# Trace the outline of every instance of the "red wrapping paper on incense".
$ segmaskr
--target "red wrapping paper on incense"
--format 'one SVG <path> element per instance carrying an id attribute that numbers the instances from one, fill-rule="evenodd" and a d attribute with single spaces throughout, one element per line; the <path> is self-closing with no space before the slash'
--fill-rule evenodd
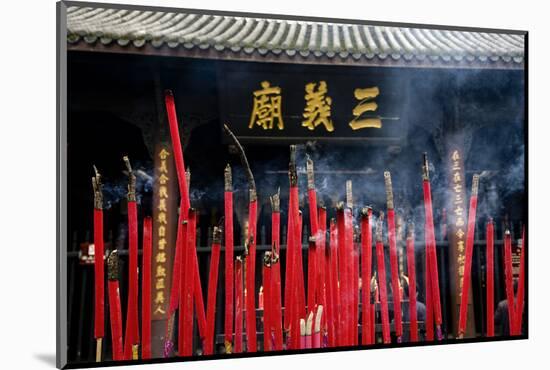
<path id="1" fill-rule="evenodd" d="M 492 220 L 488 220 L 486 227 L 486 259 L 487 267 L 486 298 L 487 306 L 486 310 L 487 324 L 487 337 L 494 337 L 494 224 Z"/>
<path id="2" fill-rule="evenodd" d="M 389 315 L 388 308 L 387 290 L 386 285 L 387 280 L 386 279 L 385 265 L 384 246 L 382 240 L 382 235 L 381 226 L 378 226 L 377 235 L 376 246 L 376 250 L 378 273 L 378 284 L 380 296 L 381 306 L 382 323 L 383 341 L 385 343 L 391 343 Z"/>
<path id="3" fill-rule="evenodd" d="M 292 212 L 292 192 L 290 192 L 289 199 L 289 209 L 287 223 L 287 241 L 285 278 L 284 301 L 285 306 L 284 319 L 284 329 L 287 334 L 287 348 L 290 348 L 291 341 L 293 332 L 292 327 L 293 310 L 294 302 L 293 295 L 295 283 L 294 272 L 295 247 L 294 244 L 294 212 Z"/>
<path id="4" fill-rule="evenodd" d="M 475 229 L 476 216 L 478 183 L 479 179 L 479 175 L 474 175 L 472 183 L 472 193 L 470 199 L 470 204 L 468 216 L 468 224 L 465 257 L 463 282 L 461 294 L 461 300 L 459 320 L 459 331 L 458 329 L 459 336 L 464 335 L 466 329 L 468 300 L 471 277 L 471 270 Z"/>
<path id="5" fill-rule="evenodd" d="M 192 255 L 195 251 L 196 239 L 196 212 L 193 210 L 189 210 L 189 219 L 186 228 L 188 237 L 186 241 L 185 246 L 182 250 L 182 267 L 180 270 L 181 275 L 180 294 L 179 324 L 178 337 L 178 352 L 179 356 L 192 356 L 192 348 L 193 318 L 193 295 L 194 281 L 193 260 Z"/>
<path id="6" fill-rule="evenodd" d="M 442 340 L 441 326 L 442 322 L 438 272 L 434 222 L 433 217 L 433 210 L 431 194 L 431 186 L 429 178 L 429 166 L 426 152 L 424 153 L 423 164 L 423 188 L 425 215 L 425 234 L 427 261 L 429 265 L 428 272 L 429 284 L 427 284 L 431 291 L 431 298 L 433 313 L 435 317 L 435 323 L 437 330 L 438 340 Z M 427 323 L 431 323 L 431 319 L 427 319 Z"/>
<path id="7" fill-rule="evenodd" d="M 295 230 L 295 237 L 294 235 L 295 245 L 294 276 L 296 279 L 294 294 L 295 295 L 293 313 L 293 324 L 298 330 L 300 323 L 300 318 L 306 317 L 305 302 L 304 277 L 302 255 L 302 230 L 303 220 L 301 211 L 298 208 L 298 198 L 297 189 L 296 187 L 295 208 L 298 212 L 296 219 L 298 220 Z M 296 336 L 292 336 L 293 344 L 293 348 L 299 348 L 299 330 Z"/>
<path id="8" fill-rule="evenodd" d="M 516 302 L 516 334 L 520 335 L 522 331 L 523 308 L 524 302 L 525 274 L 524 264 L 525 264 L 526 241 L 525 236 L 525 227 L 523 227 L 522 234 L 522 246 L 520 260 L 520 270 L 519 274 L 517 295 Z"/>
<path id="9" fill-rule="evenodd" d="M 410 341 L 415 342 L 419 341 L 418 340 L 417 306 L 416 293 L 416 278 L 415 257 L 414 234 L 412 227 L 410 225 L 409 230 L 409 234 L 406 241 L 407 264 L 408 278 L 409 283 L 408 289 L 409 300 L 410 336 Z"/>
<path id="10" fill-rule="evenodd" d="M 115 250 L 109 255 L 108 262 L 109 267 L 108 284 L 109 307 L 110 311 L 111 334 L 112 340 L 112 348 L 113 360 L 117 361 L 124 360 L 122 329 L 122 317 L 119 286 L 118 275 L 118 262 L 117 251 Z"/>
<path id="11" fill-rule="evenodd" d="M 365 345 L 372 344 L 371 327 L 375 324 L 371 321 L 370 284 L 370 278 L 372 274 L 372 208 L 365 208 L 362 210 L 361 227 L 361 278 L 362 284 L 361 291 L 362 295 L 361 299 L 362 303 L 362 337 L 361 344 Z"/>
<path id="12" fill-rule="evenodd" d="M 94 252 L 95 256 L 94 265 L 95 292 L 94 309 L 94 336 L 96 339 L 104 337 L 104 298 L 105 294 L 104 289 L 105 284 L 104 279 L 104 251 L 103 228 L 103 213 L 102 209 L 94 208 Z"/>
<path id="13" fill-rule="evenodd" d="M 272 263 L 271 270 L 271 284 L 272 282 L 271 296 L 273 309 L 271 318 L 274 331 L 274 350 L 283 350 L 282 316 L 281 293 L 281 284 L 280 265 L 279 261 L 280 255 L 280 208 L 280 199 L 278 193 L 275 200 L 275 196 L 272 197 L 272 206 L 276 202 L 277 208 L 274 207 L 272 214 L 272 244 L 274 256 L 273 257 L 275 261 Z"/>
<path id="14" fill-rule="evenodd" d="M 328 274 L 327 295 L 328 308 L 327 313 L 327 317 L 328 343 L 331 348 L 339 345 L 338 333 L 339 329 L 339 312 L 337 300 L 339 298 L 338 285 L 338 268 L 337 245 L 338 244 L 336 223 L 333 218 L 330 223 L 329 230 L 330 239 L 329 242 Z"/>
<path id="15" fill-rule="evenodd" d="M 137 209 L 137 204 L 135 200 L 135 192 L 133 200 L 129 191 L 128 210 L 129 251 L 129 281 L 128 300 L 124 352 L 124 357 L 128 360 L 132 359 L 132 346 L 139 344 L 138 311 L 138 232 Z"/>
<path id="16" fill-rule="evenodd" d="M 508 306 L 508 314 L 510 335 L 515 335 L 515 306 L 514 299 L 512 261 L 512 243 L 510 231 L 506 230 L 505 234 L 504 243 L 504 252 L 505 274 L 505 285 L 506 295 Z"/>
<path id="17" fill-rule="evenodd" d="M 165 104 L 169 125 L 172 147 L 181 199 L 180 204 L 180 211 L 178 219 L 178 225 L 175 255 L 173 267 L 172 279 L 169 308 L 167 314 L 168 319 L 167 323 L 167 344 L 171 347 L 171 335 L 168 335 L 172 330 L 169 326 L 173 325 L 173 316 L 179 304 L 179 295 L 181 291 L 180 285 L 182 284 L 181 279 L 182 274 L 180 270 L 183 263 L 183 249 L 186 245 L 186 233 L 182 233 L 183 224 L 188 218 L 188 211 L 190 207 L 189 190 L 185 173 L 185 166 L 179 131 L 179 127 L 174 98 L 172 91 L 166 89 L 165 94 Z M 165 355 L 169 355 L 166 350 L 165 348 Z"/>
<path id="18" fill-rule="evenodd" d="M 319 294 L 319 302 L 323 307 L 324 312 L 326 312 L 327 302 L 327 281 L 326 281 L 328 274 L 327 272 L 328 268 L 326 256 L 327 256 L 326 245 L 326 229 L 327 215 L 325 207 L 319 207 L 319 229 L 318 233 L 319 237 L 319 248 L 317 252 L 318 260 L 317 264 L 318 276 L 318 281 L 317 285 Z M 326 323 L 327 321 L 326 314 L 321 314 L 320 330 L 321 340 L 321 345 L 323 348 L 326 344 Z"/>
<path id="19" fill-rule="evenodd" d="M 209 271 L 207 311 L 206 316 L 207 325 L 204 351 L 206 355 L 210 355 L 214 353 L 215 320 L 216 297 L 218 281 L 218 273 L 220 254 L 222 231 L 218 227 L 214 227 L 213 235 L 213 239 L 211 251 L 210 267 Z"/>
<path id="20" fill-rule="evenodd" d="M 243 284 L 243 261 L 238 256 L 235 263 L 235 332 L 234 349 L 234 353 L 241 353 L 243 350 L 243 303 L 244 299 Z"/>
<path id="21" fill-rule="evenodd" d="M 346 218 L 344 208 L 342 208 L 337 210 L 337 220 L 339 259 L 338 258 L 339 272 L 339 287 L 340 303 L 338 306 L 340 313 L 340 320 L 339 324 L 340 330 L 339 335 L 340 345 L 345 346 L 349 345 L 350 333 L 350 318 L 351 320 L 349 309 L 351 305 L 349 292 L 350 290 L 349 286 L 351 265 L 349 259 L 346 223 Z"/>
<path id="22" fill-rule="evenodd" d="M 233 301 L 234 287 L 233 254 L 234 244 L 233 235 L 233 201 L 232 180 L 231 167 L 227 165 L 224 172 L 225 178 L 224 205 L 225 211 L 224 213 L 225 227 L 225 305 L 224 330 L 225 334 L 224 338 L 226 353 L 230 353 L 232 350 L 233 330 Z"/>
<path id="23" fill-rule="evenodd" d="M 343 308 L 346 310 L 346 317 L 345 321 L 347 326 L 346 331 L 347 331 L 346 344 L 349 345 L 354 345 L 354 324 L 355 320 L 353 316 L 354 312 L 353 306 L 354 302 L 354 287 L 353 278 L 354 274 L 353 231 L 353 217 L 351 208 L 345 208 L 344 213 L 345 247 L 347 267 L 344 271 L 346 282 L 346 301 Z"/>
<path id="24" fill-rule="evenodd" d="M 426 336 L 426 340 L 430 341 L 434 341 L 434 306 L 432 292 L 432 284 L 430 263 L 429 259 L 428 244 L 426 244 L 425 255 L 425 277 L 426 303 L 426 320 L 425 324 Z"/>
<path id="25" fill-rule="evenodd" d="M 399 278 L 398 261 L 396 240 L 395 219 L 393 192 L 390 172 L 385 170 L 384 174 L 387 202 L 387 214 L 388 236 L 390 256 L 391 280 L 393 296 L 394 317 L 395 327 L 395 333 L 399 342 L 402 335 L 402 326 L 401 303 Z"/>
<path id="26" fill-rule="evenodd" d="M 264 298 L 263 311 L 263 323 L 264 345 L 264 351 L 273 351 L 272 329 L 272 325 L 271 316 L 273 311 L 271 293 L 272 295 L 272 287 L 271 264 L 271 255 L 267 252 L 264 258 L 264 262 L 262 266 L 263 294 Z M 270 261 L 266 261 L 267 258 Z"/>
<path id="27" fill-rule="evenodd" d="M 143 223 L 143 241 L 142 264 L 143 268 L 142 277 L 142 359 L 151 359 L 151 284 L 152 262 L 152 217 L 145 217 Z"/>
<path id="28" fill-rule="evenodd" d="M 247 352 L 256 352 L 257 348 L 256 327 L 255 293 L 255 269 L 256 247 L 256 234 L 257 212 L 257 202 L 255 194 L 254 195 L 249 202 L 249 218 L 248 222 L 249 228 L 249 233 L 248 237 L 249 241 L 248 248 L 248 255 L 246 259 L 246 288 L 247 292 L 246 299 L 246 319 L 247 341 Z"/>

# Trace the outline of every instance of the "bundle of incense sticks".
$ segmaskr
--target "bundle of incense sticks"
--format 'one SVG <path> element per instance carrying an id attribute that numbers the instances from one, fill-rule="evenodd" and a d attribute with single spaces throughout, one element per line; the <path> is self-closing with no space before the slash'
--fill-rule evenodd
<path id="1" fill-rule="evenodd" d="M 208 289 L 207 313 L 206 314 L 207 325 L 204 352 L 206 355 L 210 355 L 214 353 L 215 318 L 216 297 L 218 278 L 218 270 L 223 228 L 214 226 L 211 253 L 209 274 Z"/>
<path id="2" fill-rule="evenodd" d="M 112 356 L 114 361 L 123 360 L 124 358 L 122 328 L 122 317 L 119 286 L 118 254 L 116 250 L 113 250 L 109 255 L 107 260 L 108 270 L 108 286 L 109 304 L 111 328 L 112 344 Z"/>
<path id="3" fill-rule="evenodd" d="M 102 342 L 104 335 L 104 299 L 105 295 L 104 288 L 104 251 L 103 228 L 103 198 L 101 176 L 96 167 L 94 165 L 95 177 L 92 177 L 92 183 L 94 195 L 94 210 L 93 214 L 94 224 L 94 274 L 95 286 L 94 313 L 94 336 L 96 339 L 96 362 L 100 362 L 102 355 Z"/>
<path id="4" fill-rule="evenodd" d="M 183 232 L 183 224 L 188 218 L 188 211 L 190 207 L 188 180 L 186 176 L 185 165 L 179 132 L 179 128 L 173 92 L 167 89 L 165 92 L 165 103 L 168 119 L 173 153 L 178 181 L 178 185 L 181 198 L 180 202 L 175 256 L 174 260 L 172 278 L 169 307 L 167 314 L 168 318 L 166 332 L 165 349 L 164 353 L 165 357 L 171 355 L 173 346 L 172 337 L 175 311 L 179 305 L 180 293 L 181 274 L 180 270 L 183 263 L 183 249 L 186 245 L 187 234 Z"/>
<path id="5" fill-rule="evenodd" d="M 234 352 L 237 353 L 241 353 L 243 350 L 243 304 L 244 300 L 243 281 L 243 261 L 241 256 L 237 256 L 235 262 L 235 329 Z"/>
<path id="6" fill-rule="evenodd" d="M 442 322 L 438 272 L 435 233 L 431 192 L 431 187 L 429 175 L 429 166 L 427 153 L 424 153 L 422 170 L 423 176 L 423 187 L 425 218 L 425 232 L 427 265 L 426 270 L 428 273 L 427 287 L 430 288 L 430 293 L 427 297 L 427 302 L 429 296 L 430 300 L 431 310 L 428 310 L 428 301 L 427 304 L 427 315 L 432 309 L 437 332 L 437 339 L 442 341 L 443 337 L 441 327 Z M 427 329 L 428 339 L 433 340 L 432 329 L 433 331 L 432 317 L 427 318 L 426 322 L 430 329 Z"/>
<path id="7" fill-rule="evenodd" d="M 129 283 L 128 298 L 124 352 L 124 356 L 126 360 L 137 359 L 139 343 L 138 310 L 138 226 L 137 213 L 136 190 L 136 178 L 133 172 L 129 159 L 126 155 L 123 159 L 126 165 L 129 179 L 127 196 L 128 210 L 129 253 Z"/>
<path id="8" fill-rule="evenodd" d="M 257 197 L 255 181 L 243 147 L 228 126 L 224 124 L 224 129 L 231 139 L 238 150 L 242 164 L 246 172 L 249 188 L 248 238 L 248 254 L 246 260 L 246 289 L 248 293 L 246 297 L 246 319 L 247 341 L 247 348 L 248 352 L 256 352 L 257 347 L 256 328 L 255 291 L 255 270 L 256 248 L 257 203 Z"/>
<path id="9" fill-rule="evenodd" d="M 273 308 L 272 314 L 270 318 L 274 334 L 274 350 L 283 350 L 282 316 L 281 291 L 281 280 L 279 259 L 280 247 L 280 193 L 278 189 L 277 193 L 270 197 L 272 209 L 272 240 L 271 263 L 271 281 L 272 285 L 270 291 Z"/>
<path id="10" fill-rule="evenodd" d="M 234 295 L 233 278 L 234 273 L 233 270 L 233 242 L 233 198 L 232 175 L 231 168 L 228 163 L 224 172 L 224 196 L 225 218 L 225 297 L 225 319 L 224 323 L 225 335 L 224 337 L 225 353 L 232 353 L 233 321 L 233 293 Z"/>
<path id="11" fill-rule="evenodd" d="M 393 298 L 394 317 L 395 327 L 395 332 L 398 342 L 401 342 L 402 332 L 402 326 L 401 305 L 399 281 L 398 261 L 396 239 L 395 220 L 394 203 L 391 176 L 390 171 L 385 171 L 384 174 L 385 186 L 387 202 L 387 214 L 388 236 L 390 255 L 391 279 Z"/>
<path id="12" fill-rule="evenodd" d="M 151 262 L 152 256 L 152 218 L 148 216 L 144 218 L 143 225 L 143 245 L 142 264 L 143 268 L 142 277 L 142 358 L 147 359 L 151 358 L 151 276 L 152 266 Z"/>
<path id="13" fill-rule="evenodd" d="M 381 212 L 379 220 L 377 223 L 375 232 L 376 238 L 376 249 L 378 273 L 378 283 L 380 298 L 382 322 L 383 342 L 386 343 L 391 343 L 390 328 L 388 305 L 387 292 L 386 284 L 387 284 L 385 268 L 385 257 L 383 240 L 382 235 L 382 229 L 383 215 Z"/>
<path id="14" fill-rule="evenodd" d="M 362 338 L 361 343 L 364 345 L 369 344 L 373 344 L 371 335 L 372 327 L 374 324 L 371 320 L 371 311 L 372 309 L 370 301 L 370 278 L 372 274 L 372 208 L 366 207 L 361 210 L 361 276 L 362 284 L 361 291 L 362 295 L 361 299 L 362 303 Z"/>
<path id="15" fill-rule="evenodd" d="M 414 342 L 418 341 L 417 307 L 416 294 L 416 277 L 414 236 L 414 224 L 410 223 L 408 229 L 408 234 L 406 242 L 407 263 L 408 277 L 409 310 L 410 324 L 410 340 Z"/>
<path id="16" fill-rule="evenodd" d="M 461 293 L 461 300 L 459 320 L 459 338 L 463 337 L 465 333 L 467 320 L 467 311 L 469 291 L 471 276 L 471 270 L 475 229 L 478 188 L 479 184 L 479 175 L 473 175 L 472 187 L 468 217 L 468 224 L 466 244 L 463 283 Z"/>
<path id="17" fill-rule="evenodd" d="M 486 261 L 487 265 L 486 294 L 486 298 L 487 306 L 486 310 L 487 320 L 487 336 L 490 337 L 494 336 L 494 240 L 494 224 L 492 219 L 489 219 L 486 226 Z"/>

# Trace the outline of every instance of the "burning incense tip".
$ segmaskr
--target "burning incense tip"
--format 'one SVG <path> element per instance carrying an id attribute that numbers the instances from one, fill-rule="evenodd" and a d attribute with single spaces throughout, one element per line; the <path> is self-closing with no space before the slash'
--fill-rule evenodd
<path id="1" fill-rule="evenodd" d="M 224 130 L 230 137 L 234 143 L 238 150 L 241 162 L 246 172 L 250 190 L 250 200 L 251 202 L 256 200 L 256 187 L 254 178 L 248 161 L 243 147 L 237 138 L 234 134 L 229 128 L 227 124 L 224 124 Z"/>
<path id="2" fill-rule="evenodd" d="M 380 217 L 376 225 L 375 232 L 376 240 L 377 242 L 381 242 L 383 241 L 382 234 L 383 221 L 383 216 L 382 211 Z"/>
<path id="3" fill-rule="evenodd" d="M 297 186 L 297 178 L 296 157 L 296 145 L 290 145 L 290 155 L 289 170 L 289 174 L 290 186 Z"/>
<path id="4" fill-rule="evenodd" d="M 272 263 L 272 253 L 269 251 L 268 251 L 264 253 L 263 259 L 263 263 L 265 267 L 271 267 Z"/>
<path id="5" fill-rule="evenodd" d="M 279 262 L 279 255 L 276 251 L 276 244 L 275 241 L 272 245 L 271 256 L 271 264 L 274 264 Z"/>
<path id="6" fill-rule="evenodd" d="M 509 229 L 506 229 L 505 232 L 506 237 L 507 236 L 511 235 L 511 233 Z"/>
<path id="7" fill-rule="evenodd" d="M 278 188 L 277 193 L 270 197 L 270 199 L 273 213 L 274 212 L 280 212 L 280 188 Z"/>
<path id="8" fill-rule="evenodd" d="M 232 173 L 231 166 L 228 164 L 227 164 L 224 170 L 224 190 L 227 192 L 231 192 L 232 190 Z"/>
<path id="9" fill-rule="evenodd" d="M 118 253 L 116 249 L 110 253 L 108 259 L 107 257 L 108 275 L 108 280 L 118 280 L 119 274 L 119 270 Z"/>
<path id="10" fill-rule="evenodd" d="M 426 152 L 423 153 L 423 157 L 422 172 L 423 180 L 429 180 L 429 166 L 427 154 Z"/>
<path id="11" fill-rule="evenodd" d="M 127 197 L 128 201 L 136 201 L 136 177 L 133 172 L 128 156 L 124 156 L 123 159 L 127 168 L 128 172 L 128 177 L 129 179 Z"/>
<path id="12" fill-rule="evenodd" d="M 479 184 L 479 176 L 478 174 L 474 174 L 473 176 L 472 183 L 472 196 L 477 196 L 478 192 Z"/>
<path id="13" fill-rule="evenodd" d="M 384 173 L 385 187 L 387 202 L 387 208 L 389 209 L 393 209 L 394 207 L 392 184 L 391 175 L 389 171 L 385 171 Z"/>
<path id="14" fill-rule="evenodd" d="M 308 185 L 308 189 L 315 189 L 314 175 L 314 171 L 313 162 L 309 156 L 307 156 L 306 163 L 306 168 Z"/>
<path id="15" fill-rule="evenodd" d="M 339 201 L 336 205 L 336 210 L 339 211 L 343 211 L 345 207 L 345 203 L 343 201 Z"/>
<path id="16" fill-rule="evenodd" d="M 165 96 L 168 96 L 173 97 L 173 93 L 170 89 L 166 89 L 164 92 Z"/>
<path id="17" fill-rule="evenodd" d="M 92 183 L 94 194 L 94 207 L 97 209 L 102 209 L 103 207 L 103 185 L 101 181 L 101 176 L 95 165 L 93 166 L 95 173 L 95 177 L 92 177 Z"/>
<path id="18" fill-rule="evenodd" d="M 346 183 L 346 199 L 347 207 L 351 209 L 352 207 L 353 209 L 353 203 L 352 186 L 352 182 L 351 180 L 347 180 Z"/>
<path id="19" fill-rule="evenodd" d="M 366 206 L 361 209 L 361 216 L 364 217 L 368 217 L 370 212 L 372 212 L 372 208 L 370 206 Z"/>

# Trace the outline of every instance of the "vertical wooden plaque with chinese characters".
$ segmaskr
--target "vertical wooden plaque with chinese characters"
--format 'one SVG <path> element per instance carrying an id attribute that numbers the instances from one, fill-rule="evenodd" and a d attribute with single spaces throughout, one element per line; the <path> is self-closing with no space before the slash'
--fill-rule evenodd
<path id="1" fill-rule="evenodd" d="M 450 208 L 449 219 L 450 231 L 448 236 L 450 252 L 450 261 L 449 261 L 451 281 L 452 321 L 452 326 L 453 334 L 456 336 L 458 332 L 458 321 L 462 287 L 464 283 L 464 272 L 467 226 L 469 198 L 466 190 L 466 186 L 464 166 L 464 154 L 461 146 L 457 145 L 455 146 L 450 146 L 447 155 L 449 172 L 448 179 L 450 199 L 448 200 Z M 468 336 L 474 333 L 474 318 L 472 306 L 472 288 L 469 292 L 468 319 L 465 336 Z"/>
<path id="2" fill-rule="evenodd" d="M 154 170 L 155 178 L 153 200 L 153 232 L 152 291 L 152 321 L 165 320 L 169 304 L 173 257 L 175 250 L 175 234 L 177 218 L 176 176 L 173 163 L 171 145 L 164 143 L 160 143 L 155 147 Z"/>

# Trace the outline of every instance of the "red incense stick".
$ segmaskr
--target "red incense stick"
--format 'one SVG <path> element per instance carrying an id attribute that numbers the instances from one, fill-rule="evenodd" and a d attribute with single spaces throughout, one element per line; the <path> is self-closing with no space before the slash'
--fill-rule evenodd
<path id="1" fill-rule="evenodd" d="M 208 287 L 208 295 L 206 319 L 207 323 L 205 346 L 205 354 L 210 355 L 214 353 L 215 320 L 216 296 L 218 281 L 218 272 L 220 253 L 222 234 L 221 228 L 215 226 L 213 230 L 213 237 L 210 263 Z"/>
<path id="2" fill-rule="evenodd" d="M 279 259 L 280 249 L 280 197 L 279 191 L 271 197 L 272 213 L 272 230 L 271 273 L 272 283 L 271 296 L 273 308 L 272 315 L 272 325 L 274 329 L 274 350 L 283 350 L 282 316 L 281 293 L 281 280 Z"/>
<path id="3" fill-rule="evenodd" d="M 467 311 L 469 291 L 471 276 L 471 270 L 473 251 L 476 216 L 477 198 L 479 178 L 479 175 L 474 175 L 472 182 L 472 190 L 470 200 L 470 206 L 468 216 L 468 225 L 465 256 L 463 283 L 461 294 L 461 300 L 459 322 L 459 338 L 463 337 L 465 333 L 467 320 Z"/>
<path id="4" fill-rule="evenodd" d="M 328 278 L 327 301 L 329 306 L 327 312 L 328 339 L 330 348 L 338 345 L 339 316 L 338 317 L 339 309 L 339 305 L 336 300 L 339 298 L 338 285 L 338 276 L 337 239 L 337 233 L 336 222 L 333 218 L 330 223 L 329 230 L 330 239 L 329 242 L 329 257 L 328 264 L 329 274 Z"/>
<path id="5" fill-rule="evenodd" d="M 361 289 L 362 297 L 362 339 L 361 344 L 365 345 L 372 344 L 371 339 L 372 324 L 370 309 L 371 311 L 370 294 L 370 278 L 372 274 L 372 210 L 369 206 L 362 209 L 361 216 L 361 275 L 362 285 Z"/>
<path id="6" fill-rule="evenodd" d="M 243 286 L 243 278 L 242 274 L 243 266 L 243 262 L 241 257 L 237 255 L 235 262 L 235 337 L 234 344 L 235 342 L 234 351 L 236 353 L 241 353 L 243 350 L 243 303 L 244 299 Z"/>
<path id="7" fill-rule="evenodd" d="M 512 244 L 510 230 L 505 230 L 504 249 L 505 275 L 505 284 L 506 294 L 508 306 L 508 314 L 510 335 L 515 335 L 515 308 L 514 297 L 513 282 L 512 259 Z"/>
<path id="8" fill-rule="evenodd" d="M 349 243 L 348 239 L 349 235 L 347 231 L 345 209 L 344 205 L 342 202 L 338 204 L 337 215 L 338 241 L 339 257 L 338 261 L 339 265 L 339 287 L 340 301 L 339 310 L 341 310 L 340 317 L 340 325 L 341 331 L 339 334 L 341 341 L 341 345 L 345 346 L 350 345 L 350 323 L 351 315 L 349 310 L 351 306 L 350 287 L 350 283 L 351 277 L 349 273 L 352 267 L 351 266 L 350 256 L 348 251 Z"/>
<path id="9" fill-rule="evenodd" d="M 144 218 L 143 225 L 143 247 L 142 264 L 143 268 L 142 277 L 142 358 L 147 359 L 151 358 L 151 292 L 152 252 L 152 218 L 148 216 Z"/>
<path id="10" fill-rule="evenodd" d="M 320 296 L 319 301 L 324 308 L 327 307 L 327 280 L 328 272 L 327 274 L 328 267 L 327 262 L 326 233 L 326 229 L 327 215 L 325 207 L 321 206 L 319 209 L 319 229 L 318 233 L 319 237 L 319 248 L 317 253 L 318 257 L 317 267 L 318 271 L 318 281 L 317 285 Z M 326 346 L 326 336 L 327 320 L 326 315 L 322 315 L 321 328 L 321 334 L 323 341 L 322 346 Z"/>
<path id="11" fill-rule="evenodd" d="M 407 263 L 408 279 L 409 310 L 410 324 L 410 340 L 417 343 L 418 339 L 417 307 L 416 292 L 416 277 L 414 236 L 414 224 L 409 224 L 408 234 L 406 242 Z"/>
<path id="12" fill-rule="evenodd" d="M 425 215 L 425 236 L 427 252 L 427 256 L 429 265 L 429 275 L 431 291 L 431 297 L 433 305 L 433 311 L 435 318 L 435 322 L 437 333 L 437 339 L 442 341 L 443 337 L 441 330 L 442 319 L 439 286 L 437 259 L 434 222 L 433 217 L 433 211 L 431 193 L 431 186 L 429 176 L 429 167 L 427 155 L 425 152 L 423 155 L 423 188 Z"/>
<path id="13" fill-rule="evenodd" d="M 113 361 L 124 360 L 122 329 L 122 317 L 118 276 L 118 255 L 116 250 L 113 250 L 110 254 L 107 260 L 108 270 L 108 284 L 109 304 L 111 328 L 112 343 Z"/>
<path id="14" fill-rule="evenodd" d="M 104 251 L 103 228 L 103 200 L 101 176 L 96 167 L 94 165 L 95 176 L 92 180 L 94 195 L 94 278 L 95 288 L 94 311 L 94 336 L 96 339 L 96 362 L 100 362 L 102 353 L 102 342 L 104 335 L 104 301 L 105 293 L 104 288 L 105 284 L 104 279 Z"/>
<path id="15" fill-rule="evenodd" d="M 425 255 L 425 275 L 426 305 L 426 319 L 425 326 L 426 336 L 426 340 L 430 341 L 434 341 L 434 306 L 432 292 L 432 283 L 428 244 L 426 244 Z"/>
<path id="16" fill-rule="evenodd" d="M 268 251 L 264 253 L 262 269 L 262 275 L 264 295 L 263 310 L 263 323 L 264 345 L 264 351 L 272 351 L 274 348 L 272 333 L 272 313 L 273 309 L 272 304 L 272 285 L 271 252 Z"/>
<path id="17" fill-rule="evenodd" d="M 487 272 L 486 295 L 487 306 L 486 310 L 487 320 L 487 337 L 494 337 L 494 239 L 494 224 L 492 219 L 489 219 L 486 226 L 486 254 Z"/>
<path id="18" fill-rule="evenodd" d="M 137 348 L 139 344 L 138 311 L 138 228 L 137 213 L 136 190 L 136 178 L 132 170 L 128 157 L 125 155 L 124 159 L 128 172 L 129 180 L 127 197 L 128 201 L 128 221 L 129 243 L 129 283 L 128 300 L 124 350 L 125 360 L 137 359 Z"/>
<path id="19" fill-rule="evenodd" d="M 385 186 L 387 202 L 387 214 L 388 236 L 390 255 L 391 279 L 393 298 L 395 333 L 397 338 L 397 342 L 401 342 L 402 332 L 401 298 L 400 297 L 398 262 L 396 239 L 394 203 L 391 176 L 390 171 L 385 171 L 384 174 Z"/>
<path id="20" fill-rule="evenodd" d="M 378 276 L 379 280 L 378 283 L 380 296 L 382 320 L 383 338 L 383 343 L 391 343 L 389 315 L 386 284 L 387 284 L 385 268 L 385 263 L 384 246 L 382 238 L 382 226 L 381 221 L 383 217 L 381 214 L 380 220 L 377 224 L 375 233 L 376 235 L 376 249 L 378 272 Z"/>
<path id="21" fill-rule="evenodd" d="M 315 303 L 316 280 L 316 276 L 317 269 L 316 264 L 317 260 L 316 255 L 316 242 L 314 237 L 309 238 L 308 253 L 308 275 L 307 308 L 307 312 L 313 312 L 316 302 Z"/>
<path id="22" fill-rule="evenodd" d="M 225 297 L 225 319 L 224 323 L 225 335 L 225 339 L 224 343 L 226 353 L 232 353 L 233 321 L 233 298 L 234 290 L 233 283 L 234 279 L 233 264 L 234 257 L 233 256 L 233 200 L 232 177 L 231 167 L 228 164 L 225 169 L 224 174 L 224 181 L 225 189 L 224 196 L 225 218 Z"/>
<path id="23" fill-rule="evenodd" d="M 184 249 L 182 249 L 182 255 L 181 282 L 180 287 L 181 291 L 180 296 L 178 350 L 179 356 L 192 356 L 192 340 L 193 318 L 193 299 L 194 275 L 192 254 L 194 251 L 196 243 L 196 210 L 190 209 L 188 213 L 189 219 L 186 225 L 187 241 Z"/>
<path id="24" fill-rule="evenodd" d="M 308 312 L 312 312 L 313 308 L 319 301 L 320 292 L 318 287 L 319 279 L 319 265 L 318 267 L 319 259 L 318 255 L 320 247 L 320 242 L 319 223 L 317 207 L 317 197 L 315 187 L 313 162 L 308 156 L 306 163 L 307 180 L 309 212 L 312 240 L 315 245 L 311 248 L 308 249 L 308 298 L 307 302 L 308 306 Z"/>

